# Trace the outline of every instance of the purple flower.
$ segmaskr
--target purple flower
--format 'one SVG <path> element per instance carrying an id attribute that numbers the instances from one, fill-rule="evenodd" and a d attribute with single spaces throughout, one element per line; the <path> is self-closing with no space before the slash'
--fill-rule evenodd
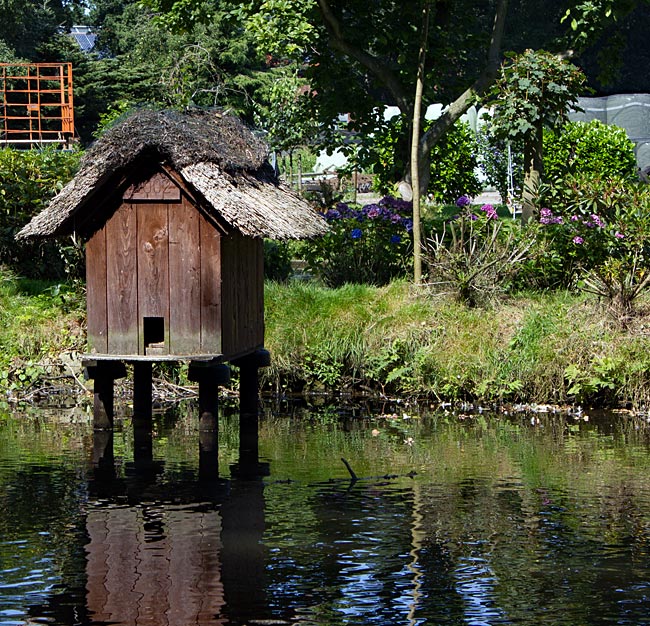
<path id="1" fill-rule="evenodd" d="M 625 235 L 617 231 L 616 231 L 614 235 L 616 238 L 621 239 L 625 238 Z"/>
<path id="2" fill-rule="evenodd" d="M 493 205 L 489 204 L 485 204 L 480 207 L 480 210 L 485 212 L 488 219 L 498 219 L 498 216 L 496 210 Z"/>
<path id="3" fill-rule="evenodd" d="M 401 239 L 400 235 L 395 234 L 391 236 L 390 241 L 391 244 L 397 244 L 401 242 Z"/>
<path id="4" fill-rule="evenodd" d="M 590 217 L 594 225 L 601 228 L 604 226 L 603 223 L 598 215 L 594 214 L 593 213 Z"/>
<path id="5" fill-rule="evenodd" d="M 468 206 L 471 202 L 470 198 L 466 195 L 462 195 L 457 199 L 456 204 L 459 207 L 463 207 Z"/>
<path id="6" fill-rule="evenodd" d="M 583 238 L 579 236 L 575 236 L 572 240 L 573 243 L 577 245 L 580 245 L 584 243 L 584 239 Z"/>
<path id="7" fill-rule="evenodd" d="M 365 209 L 366 214 L 369 219 L 374 219 L 380 216 L 381 212 L 380 208 L 377 205 L 373 204 L 371 205 L 367 205 Z"/>
<path id="8" fill-rule="evenodd" d="M 336 209 L 330 209 L 325 213 L 325 217 L 328 221 L 329 220 L 339 219 L 341 216 L 340 212 Z"/>
<path id="9" fill-rule="evenodd" d="M 576 222 L 580 219 L 578 215 L 572 215 L 570 219 L 571 219 L 572 222 Z"/>
<path id="10" fill-rule="evenodd" d="M 402 221 L 402 217 L 398 214 L 396 213 L 392 213 L 389 218 L 392 223 L 394 224 L 398 223 Z"/>
<path id="11" fill-rule="evenodd" d="M 413 220 L 411 219 L 403 219 L 402 223 L 407 232 L 411 232 L 413 227 Z"/>
<path id="12" fill-rule="evenodd" d="M 469 219 L 472 221 L 474 221 L 478 219 L 478 217 L 474 214 L 473 213 L 469 215 Z"/>
<path id="13" fill-rule="evenodd" d="M 362 230 L 358 228 L 356 228 L 351 231 L 350 235 L 352 239 L 360 239 L 362 236 Z"/>
<path id="14" fill-rule="evenodd" d="M 542 224 L 550 224 L 552 223 L 553 215 L 551 210 L 547 208 L 544 208 L 540 209 L 540 217 L 539 222 Z"/>

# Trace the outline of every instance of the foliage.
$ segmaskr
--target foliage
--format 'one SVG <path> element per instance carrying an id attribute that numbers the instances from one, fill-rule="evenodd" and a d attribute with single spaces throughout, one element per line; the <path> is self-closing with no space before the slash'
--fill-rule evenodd
<path id="1" fill-rule="evenodd" d="M 280 67 L 274 69 L 267 86 L 263 91 L 264 100 L 257 103 L 255 119 L 258 126 L 265 131 L 267 140 L 272 150 L 292 152 L 295 148 L 311 143 L 316 133 L 316 128 L 306 109 L 309 105 L 308 100 L 310 96 L 308 88 L 293 68 Z"/>
<path id="2" fill-rule="evenodd" d="M 60 278 L 68 274 L 75 278 L 79 276 L 76 254 L 68 243 L 38 242 L 16 242 L 14 237 L 18 230 L 46 205 L 49 199 L 59 191 L 72 177 L 79 163 L 80 151 L 64 151 L 53 148 L 46 148 L 38 150 L 19 150 L 5 148 L 0 150 L 0 264 L 11 268 L 25 276 Z"/>
<path id="3" fill-rule="evenodd" d="M 424 256 L 428 271 L 428 284 L 435 293 L 451 294 L 459 301 L 471 306 L 492 301 L 496 294 L 506 289 L 519 264 L 525 259 L 532 242 L 524 240 L 517 231 L 521 229 L 520 225 L 500 219 L 495 208 L 488 203 L 480 207 L 471 207 L 468 196 L 461 196 L 457 202 L 460 213 L 443 225 L 442 230 L 434 234 L 427 243 Z"/>
<path id="4" fill-rule="evenodd" d="M 544 133 L 544 172 L 546 180 L 551 181 L 569 175 L 592 176 L 598 178 L 620 177 L 631 181 L 637 178 L 636 169 L 635 147 L 624 129 L 608 124 L 604 124 L 598 120 L 587 122 L 568 122 L 558 130 L 547 129 Z"/>
<path id="5" fill-rule="evenodd" d="M 329 222 L 330 230 L 324 237 L 303 243 L 299 252 L 307 263 L 308 270 L 316 274 L 329 286 L 335 287 L 348 283 L 386 284 L 393 278 L 406 275 L 410 258 L 412 222 L 410 218 L 411 204 L 386 196 L 376 204 L 370 204 L 363 207 L 355 207 L 341 202 L 326 212 L 324 218 Z"/>
<path id="6" fill-rule="evenodd" d="M 436 201 L 441 203 L 452 202 L 464 192 L 475 196 L 483 188 L 476 175 L 477 163 L 475 136 L 467 124 L 463 122 L 457 122 L 434 147 L 431 153 L 430 174 L 428 191 Z M 371 144 L 363 146 L 359 152 L 358 158 L 361 167 L 366 168 L 375 174 L 375 186 L 380 193 L 387 193 L 393 190 L 394 186 L 404 171 L 405 163 L 399 160 L 398 142 L 403 129 L 404 121 L 403 116 L 393 118 L 382 130 L 374 134 Z M 424 127 L 425 131 L 433 122 L 429 121 Z"/>
<path id="7" fill-rule="evenodd" d="M 493 131 L 496 136 L 514 141 L 527 139 L 536 133 L 539 127 L 553 127 L 566 120 L 570 106 L 576 107 L 579 95 L 584 92 L 585 77 L 577 67 L 554 54 L 541 50 L 527 50 L 520 55 L 510 54 L 493 89 L 493 102 L 495 109 L 493 120 Z"/>
<path id="8" fill-rule="evenodd" d="M 542 201 L 545 205 L 539 212 L 540 223 L 545 227 L 541 232 L 543 236 L 550 237 L 564 259 L 564 271 L 580 272 L 575 278 L 582 278 L 581 288 L 605 299 L 618 319 L 625 322 L 632 313 L 635 301 L 648 287 L 650 280 L 648 269 L 650 261 L 650 190 L 646 185 L 619 178 L 567 177 L 562 185 L 542 189 Z"/>
<path id="9" fill-rule="evenodd" d="M 264 275 L 266 280 L 281 282 L 287 281 L 292 274 L 291 255 L 291 248 L 289 243 L 265 239 L 264 242 Z"/>
<path id="10" fill-rule="evenodd" d="M 82 351 L 85 343 L 84 320 L 85 304 L 81 293 L 67 284 L 21 279 L 5 268 L 0 267 L 0 388 L 3 392 L 27 388 L 42 381 L 42 377 L 59 371 L 52 361 L 62 352 L 69 350 Z"/>

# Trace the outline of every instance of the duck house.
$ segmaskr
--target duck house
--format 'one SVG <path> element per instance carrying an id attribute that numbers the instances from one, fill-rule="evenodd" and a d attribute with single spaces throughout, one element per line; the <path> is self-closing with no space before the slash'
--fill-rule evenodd
<path id="1" fill-rule="evenodd" d="M 267 159 L 267 146 L 235 116 L 202 110 L 186 112 L 140 110 L 104 134 L 84 155 L 79 171 L 47 207 L 19 232 L 18 238 L 76 235 L 86 239 L 88 368 L 96 389 L 96 426 L 112 419 L 112 380 L 123 375 L 124 362 L 135 364 L 134 376 L 144 381 L 133 392 L 150 383 L 150 363 L 157 361 L 189 361 L 191 374 L 201 387 L 203 373 L 227 362 L 264 365 L 263 238 L 280 239 L 314 237 L 326 232 L 325 220 L 298 195 L 279 183 Z M 206 385 L 216 386 L 217 379 L 208 377 Z M 143 410 L 151 404 L 145 391 Z M 97 399 L 97 386 L 105 397 Z"/>

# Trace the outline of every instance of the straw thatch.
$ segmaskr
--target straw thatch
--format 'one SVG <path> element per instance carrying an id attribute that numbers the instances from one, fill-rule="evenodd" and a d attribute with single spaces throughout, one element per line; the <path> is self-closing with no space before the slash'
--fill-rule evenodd
<path id="1" fill-rule="evenodd" d="M 93 222 L 87 218 L 99 203 L 127 180 L 130 171 L 143 164 L 159 163 L 170 166 L 179 174 L 187 186 L 205 200 L 204 205 L 218 217 L 246 236 L 280 239 L 303 238 L 324 234 L 327 229 L 325 221 L 310 205 L 286 186 L 279 184 L 272 169 L 266 160 L 267 148 L 241 121 L 231 115 L 199 110 L 188 112 L 140 110 L 107 132 L 85 153 L 79 172 L 50 203 L 46 209 L 36 216 L 18 233 L 17 238 L 52 237 L 77 232 L 80 224 Z"/>

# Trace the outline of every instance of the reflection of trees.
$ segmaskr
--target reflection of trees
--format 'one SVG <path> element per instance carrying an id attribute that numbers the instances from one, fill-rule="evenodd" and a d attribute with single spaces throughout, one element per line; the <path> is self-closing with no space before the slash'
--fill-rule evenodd
<path id="1" fill-rule="evenodd" d="M 72 454 L 68 459 L 53 458 L 46 445 L 41 449 L 41 434 L 38 428 L 32 431 L 28 425 L 20 425 L 32 447 L 29 451 L 23 448 L 23 440 L 13 441 L 11 453 L 4 448 L 6 429 L 0 435 L 0 449 L 3 453 L 0 468 L 0 607 L 7 611 L 24 609 L 19 600 L 26 592 L 35 601 L 49 594 L 51 588 L 58 588 L 64 582 L 77 580 L 77 572 L 83 569 L 83 508 L 87 493 L 85 477 L 79 470 Z M 79 598 L 74 589 L 60 597 L 61 604 L 67 605 L 61 610 L 70 617 Z M 71 447 L 75 447 L 80 441 L 73 432 L 70 436 Z M 7 463 L 7 457 L 14 457 L 13 463 Z"/>

